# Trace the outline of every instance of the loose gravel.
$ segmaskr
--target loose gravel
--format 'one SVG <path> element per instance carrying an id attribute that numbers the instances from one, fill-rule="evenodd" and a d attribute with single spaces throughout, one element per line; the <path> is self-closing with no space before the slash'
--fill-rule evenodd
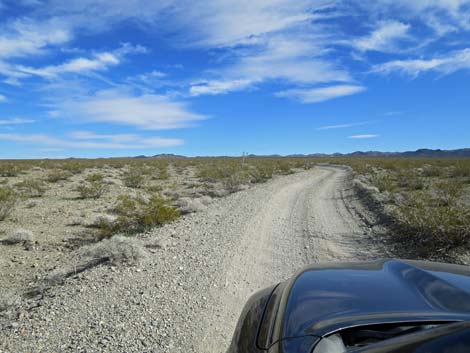
<path id="1" fill-rule="evenodd" d="M 100 266 L 70 277 L 64 285 L 55 287 L 45 293 L 43 298 L 26 301 L 14 320 L 0 324 L 0 352 L 197 352 L 202 353 L 223 352 L 227 349 L 236 321 L 245 301 L 254 291 L 289 277 L 304 264 L 320 261 L 372 259 L 386 255 L 380 239 L 371 227 L 370 215 L 365 212 L 353 194 L 348 169 L 318 166 L 312 170 L 274 179 L 266 183 L 215 201 L 203 211 L 187 215 L 178 221 L 139 236 L 145 245 L 147 254 L 140 264 L 132 266 Z"/>

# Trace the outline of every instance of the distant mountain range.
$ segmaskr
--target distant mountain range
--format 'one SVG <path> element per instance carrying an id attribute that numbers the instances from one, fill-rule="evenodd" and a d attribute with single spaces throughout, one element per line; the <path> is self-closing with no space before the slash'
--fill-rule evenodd
<path id="1" fill-rule="evenodd" d="M 346 154 L 337 153 L 333 154 L 313 154 L 307 155 L 313 157 L 411 157 L 418 158 L 416 157 L 431 158 L 460 157 L 470 157 L 470 148 L 466 148 L 462 149 L 448 150 L 435 149 L 437 150 L 429 149 L 419 149 L 415 151 L 397 152 L 391 152 L 369 151 L 365 152 L 361 151 L 358 151 Z"/>
<path id="2" fill-rule="evenodd" d="M 415 151 L 395 152 L 365 151 L 367 152 L 360 151 L 344 154 L 340 153 L 328 154 L 319 153 L 307 154 L 295 154 L 285 156 L 287 157 L 397 157 L 410 158 L 414 157 L 433 158 L 459 157 L 461 158 L 470 157 L 470 148 L 464 148 L 462 149 L 448 150 L 434 149 L 419 149 Z M 141 155 L 133 158 L 187 158 L 186 156 L 173 154 L 159 154 L 152 156 L 147 156 Z M 280 155 L 257 155 L 251 154 L 246 157 L 283 157 Z"/>

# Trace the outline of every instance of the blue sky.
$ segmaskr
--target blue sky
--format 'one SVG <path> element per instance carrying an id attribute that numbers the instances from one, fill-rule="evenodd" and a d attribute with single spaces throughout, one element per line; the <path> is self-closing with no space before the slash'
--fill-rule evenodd
<path id="1" fill-rule="evenodd" d="M 0 0 L 0 158 L 37 158 L 130 156 L 143 154 L 172 153 L 189 155 L 238 155 L 242 153 L 271 154 L 352 152 L 358 150 L 404 151 L 423 147 L 449 149 L 470 147 L 470 0 L 378 0 L 373 2 L 321 0 L 238 0 L 210 1 L 162 0 L 150 2 L 141 0 Z"/>

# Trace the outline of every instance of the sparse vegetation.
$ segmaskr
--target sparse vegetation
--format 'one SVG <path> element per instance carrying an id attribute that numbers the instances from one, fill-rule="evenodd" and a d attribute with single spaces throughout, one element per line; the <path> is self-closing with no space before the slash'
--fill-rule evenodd
<path id="1" fill-rule="evenodd" d="M 45 249 L 44 257 L 27 258 L 26 248 L 32 250 L 28 242 L 21 246 L 1 247 L 6 253 L 17 255 L 13 262 L 7 261 L 0 269 L 16 291 L 25 283 L 35 282 L 37 275 L 50 267 L 50 258 L 57 259 L 57 271 L 51 274 L 49 281 L 60 281 L 92 266 L 114 261 L 112 256 L 85 257 L 81 249 L 91 243 L 101 244 L 105 239 L 113 239 L 116 234 L 131 235 L 176 219 L 181 214 L 203 211 L 211 201 L 211 197 L 220 197 L 265 182 L 274 177 L 308 169 L 319 164 L 348 165 L 358 174 L 357 178 L 370 193 L 376 195 L 386 212 L 391 236 L 409 252 L 402 256 L 452 260 L 444 257 L 470 248 L 469 220 L 470 194 L 470 159 L 378 158 L 351 158 L 257 157 L 247 156 L 243 158 L 230 157 L 216 158 L 134 158 L 45 160 L 0 161 L 0 239 L 8 238 L 14 229 L 29 228 L 34 234 L 34 239 Z M 85 261 L 72 269 L 66 266 L 75 250 L 81 253 Z M 19 272 L 16 266 L 31 266 L 31 270 Z M 135 237 L 123 238 L 133 243 Z"/>
<path id="2" fill-rule="evenodd" d="M 367 177 L 371 185 L 377 187 L 380 193 L 388 195 L 384 200 L 389 200 L 384 209 L 390 221 L 389 226 L 395 238 L 404 244 L 408 253 L 417 255 L 423 258 L 447 259 L 450 254 L 461 249 L 470 250 L 470 190 L 468 186 L 470 179 L 470 160 L 458 159 L 385 159 L 359 158 L 341 162 L 351 165 L 354 169 Z"/>
<path id="3" fill-rule="evenodd" d="M 0 187 L 0 221 L 2 221 L 12 212 L 15 205 L 17 201 L 17 196 L 13 189 L 12 189 L 8 187 Z"/>

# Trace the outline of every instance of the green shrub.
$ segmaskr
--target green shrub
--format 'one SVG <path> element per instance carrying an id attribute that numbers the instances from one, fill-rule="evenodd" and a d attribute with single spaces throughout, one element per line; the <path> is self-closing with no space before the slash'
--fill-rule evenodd
<path id="1" fill-rule="evenodd" d="M 158 179 L 162 180 L 166 180 L 169 179 L 168 164 L 169 163 L 165 163 L 160 165 L 159 164 L 158 171 Z"/>
<path id="2" fill-rule="evenodd" d="M 0 163 L 0 176 L 7 177 L 14 177 L 18 175 L 22 170 L 23 169 L 19 167 L 21 166 L 11 163 Z"/>
<path id="3" fill-rule="evenodd" d="M 24 180 L 15 184 L 15 188 L 16 188 L 20 191 L 23 196 L 28 197 L 39 197 L 43 196 L 46 190 L 46 187 L 45 182 L 39 179 L 24 179 Z"/>
<path id="4" fill-rule="evenodd" d="M 178 219 L 180 215 L 177 209 L 169 205 L 168 200 L 162 198 L 158 195 L 154 195 L 148 201 L 138 196 L 121 195 L 114 210 L 118 217 L 114 223 L 104 222 L 99 228 L 101 237 L 109 237 L 117 233 L 133 233 L 144 230 L 151 227 L 160 225 Z"/>
<path id="5" fill-rule="evenodd" d="M 141 187 L 145 180 L 144 175 L 141 168 L 132 168 L 124 174 L 123 183 L 124 181 L 125 186 L 132 188 L 137 188 Z"/>
<path id="6" fill-rule="evenodd" d="M 439 177 L 439 176 L 443 175 L 443 168 L 440 167 L 435 165 L 427 164 L 423 166 L 422 171 L 422 175 L 426 177 Z"/>
<path id="7" fill-rule="evenodd" d="M 381 174 L 377 174 L 372 177 L 372 184 L 378 188 L 380 192 L 386 192 L 384 191 L 392 192 L 396 189 L 396 185 L 394 180 L 392 176 L 388 173 L 379 173 Z"/>
<path id="8" fill-rule="evenodd" d="M 450 173 L 452 177 L 457 177 L 470 178 L 470 161 L 465 161 L 467 162 L 459 162 L 454 165 Z"/>
<path id="9" fill-rule="evenodd" d="M 419 190 L 424 189 L 425 185 L 423 181 L 414 171 L 406 170 L 398 173 L 397 174 L 397 184 L 399 187 L 408 189 L 413 190 Z M 393 186 L 392 189 L 393 191 Z"/>
<path id="10" fill-rule="evenodd" d="M 71 175 L 71 173 L 65 170 L 59 169 L 54 169 L 50 171 L 47 176 L 47 181 L 51 183 L 55 183 L 62 180 L 67 180 Z"/>
<path id="11" fill-rule="evenodd" d="M 12 211 L 17 201 L 17 195 L 14 190 L 8 187 L 0 187 L 0 221 L 5 219 Z"/>
<path id="12" fill-rule="evenodd" d="M 89 175 L 84 179 L 87 181 L 77 187 L 77 191 L 79 192 L 80 198 L 85 199 L 97 199 L 101 197 L 105 192 L 107 188 L 104 182 L 104 176 L 99 173 L 94 173 Z"/>

